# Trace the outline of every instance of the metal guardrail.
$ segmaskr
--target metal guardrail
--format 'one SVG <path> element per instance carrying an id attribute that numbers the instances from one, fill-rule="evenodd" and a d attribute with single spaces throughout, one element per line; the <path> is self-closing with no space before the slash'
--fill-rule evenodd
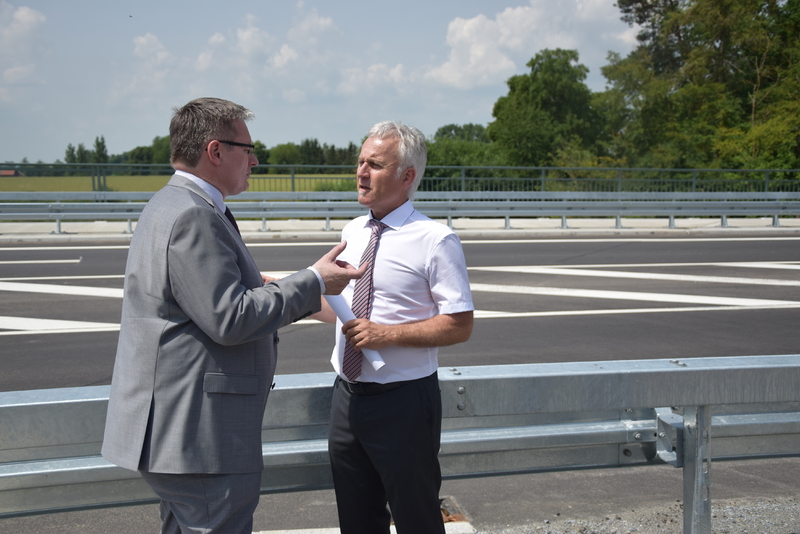
<path id="1" fill-rule="evenodd" d="M 594 362 L 445 368 L 439 370 L 444 417 L 440 460 L 445 478 L 559 470 L 668 464 L 683 468 L 684 533 L 711 533 L 710 460 L 800 456 L 800 355 Z M 137 473 L 114 466 L 99 457 L 109 386 L 0 393 L 0 517 L 150 502 L 157 500 Z M 261 490 L 265 493 L 331 488 L 326 435 L 334 373 L 278 375 L 262 425 L 264 471 Z"/>
<path id="2" fill-rule="evenodd" d="M 453 218 L 505 218 L 505 229 L 511 228 L 512 217 L 561 217 L 562 228 L 567 228 L 567 217 L 616 217 L 616 227 L 622 227 L 621 217 L 667 217 L 669 228 L 675 228 L 675 217 L 719 217 L 724 228 L 729 216 L 771 216 L 773 226 L 780 226 L 780 216 L 800 216 L 800 193 L 727 193 L 535 192 L 419 192 L 415 198 L 415 207 L 432 218 L 446 219 L 451 227 Z M 96 220 L 128 220 L 128 232 L 132 232 L 132 222 L 137 220 L 146 202 L 155 193 L 141 192 L 57 192 L 53 193 L 0 193 L 0 221 L 56 221 L 55 233 L 61 233 L 61 221 Z M 267 231 L 269 219 L 325 219 L 327 231 L 331 229 L 330 220 L 340 218 L 348 219 L 364 214 L 364 208 L 357 202 L 355 192 L 282 192 L 256 193 L 242 193 L 229 199 L 232 212 L 238 219 L 261 219 L 261 231 Z"/>

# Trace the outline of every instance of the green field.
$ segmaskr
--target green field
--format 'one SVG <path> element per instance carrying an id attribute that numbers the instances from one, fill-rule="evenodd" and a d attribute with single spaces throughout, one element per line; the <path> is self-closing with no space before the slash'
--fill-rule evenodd
<path id="1" fill-rule="evenodd" d="M 325 175 L 252 175 L 250 181 L 250 191 L 355 191 L 355 178 L 351 175 Z M 92 191 L 92 176 L 46 176 L 32 177 L 26 176 L 0 177 L 0 192 L 52 192 L 73 191 L 77 192 Z M 112 175 L 105 178 L 105 190 L 122 192 L 143 191 L 157 191 L 167 183 L 170 177 L 166 175 L 154 176 L 120 176 Z"/>

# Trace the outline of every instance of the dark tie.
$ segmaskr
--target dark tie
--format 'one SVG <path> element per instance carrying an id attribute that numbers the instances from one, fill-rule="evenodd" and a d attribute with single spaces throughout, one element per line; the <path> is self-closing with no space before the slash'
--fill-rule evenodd
<path id="1" fill-rule="evenodd" d="M 371 313 L 373 290 L 373 276 L 375 256 L 382 231 L 388 226 L 375 219 L 370 219 L 369 224 L 373 227 L 369 242 L 362 256 L 360 265 L 368 264 L 368 268 L 364 276 L 356 281 L 353 295 L 351 308 L 356 318 L 369 318 Z M 354 381 L 361 375 L 362 359 L 363 354 L 361 350 L 354 349 L 350 343 L 346 343 L 342 368 L 343 373 L 350 382 Z"/>
<path id="2" fill-rule="evenodd" d="M 231 223 L 238 233 L 240 233 L 237 222 L 236 221 L 229 208 L 226 205 L 225 214 L 225 215 Z"/>

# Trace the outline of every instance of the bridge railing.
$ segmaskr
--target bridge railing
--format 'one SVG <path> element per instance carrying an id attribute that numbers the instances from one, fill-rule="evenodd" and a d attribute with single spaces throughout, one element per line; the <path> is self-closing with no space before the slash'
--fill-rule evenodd
<path id="1" fill-rule="evenodd" d="M 439 369 L 444 418 L 440 459 L 445 478 L 543 471 L 670 464 L 683 469 L 684 533 L 711 533 L 711 461 L 800 455 L 800 355 L 765 356 L 512 365 Z M 113 466 L 100 457 L 109 386 L 0 393 L 0 517 L 149 502 L 156 498 L 137 473 Z M 261 492 L 268 493 L 331 488 L 326 435 L 334 373 L 277 375 L 262 426 L 264 469 Z"/>
<path id="2" fill-rule="evenodd" d="M 689 169 L 590 167 L 463 166 L 428 165 L 420 186 L 420 191 L 501 191 L 534 192 L 559 191 L 597 192 L 800 192 L 800 169 Z M 48 184 L 50 190 L 55 183 L 96 191 L 130 190 L 138 184 L 158 188 L 168 180 L 174 169 L 168 164 L 129 163 L 52 163 L 0 163 L 0 189 L 5 182 L 10 190 L 17 190 L 18 184 Z M 261 164 L 253 168 L 251 175 L 251 191 L 333 191 L 354 190 L 356 165 Z"/>
<path id="3" fill-rule="evenodd" d="M 424 214 L 436 219 L 446 219 L 450 226 L 455 218 L 505 218 L 505 228 L 511 228 L 512 218 L 560 217 L 563 229 L 568 227 L 567 219 L 573 217 L 615 217 L 617 228 L 622 226 L 621 217 L 662 217 L 667 219 L 669 228 L 675 228 L 675 217 L 719 217 L 723 226 L 727 226 L 727 217 L 771 216 L 773 226 L 780 226 L 780 216 L 800 216 L 800 193 L 710 193 L 562 192 L 534 192 L 485 191 L 481 192 L 419 192 L 415 197 L 415 207 Z M 127 220 L 129 233 L 153 192 L 54 192 L 49 193 L 0 193 L 0 221 L 55 221 L 55 233 L 61 233 L 61 221 Z M 364 208 L 358 203 L 355 192 L 247 192 L 228 199 L 231 210 L 238 219 L 261 220 L 261 231 L 268 231 L 268 221 L 279 219 L 325 219 L 325 228 L 330 231 L 332 219 L 349 219 L 364 213 Z"/>

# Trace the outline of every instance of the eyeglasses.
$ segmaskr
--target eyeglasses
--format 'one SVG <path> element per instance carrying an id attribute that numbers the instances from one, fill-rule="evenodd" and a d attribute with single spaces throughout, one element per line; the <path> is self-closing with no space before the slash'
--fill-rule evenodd
<path id="1" fill-rule="evenodd" d="M 252 144 L 248 144 L 239 142 L 224 140 L 218 140 L 219 142 L 227 144 L 233 146 L 238 146 L 247 148 L 246 152 L 249 154 L 253 154 L 253 153 L 255 146 Z"/>

